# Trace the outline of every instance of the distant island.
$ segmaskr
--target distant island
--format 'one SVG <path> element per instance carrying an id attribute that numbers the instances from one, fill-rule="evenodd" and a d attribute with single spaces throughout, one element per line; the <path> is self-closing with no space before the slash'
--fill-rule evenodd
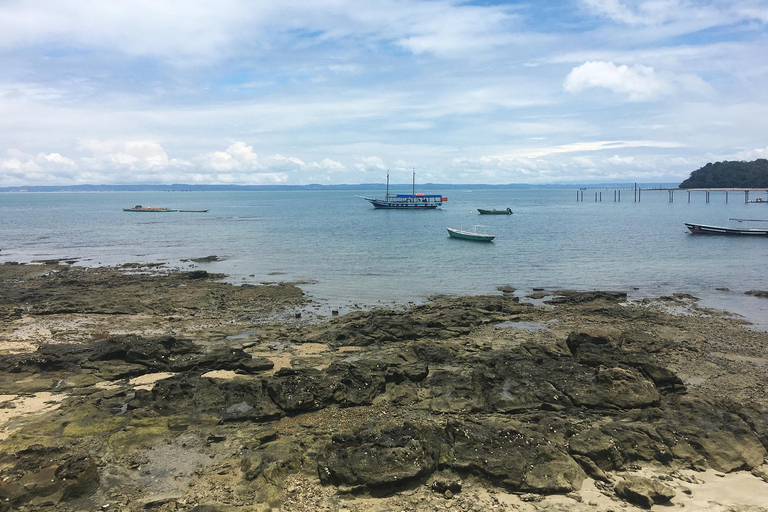
<path id="1" fill-rule="evenodd" d="M 697 188 L 768 188 L 768 159 L 759 159 L 751 162 L 741 161 L 726 161 L 707 164 L 703 167 L 691 173 L 690 177 L 679 185 L 680 189 Z"/>

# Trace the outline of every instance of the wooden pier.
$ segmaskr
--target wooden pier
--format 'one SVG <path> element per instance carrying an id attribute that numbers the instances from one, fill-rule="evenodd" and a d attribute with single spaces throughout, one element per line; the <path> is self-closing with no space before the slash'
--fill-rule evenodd
<path id="1" fill-rule="evenodd" d="M 764 203 L 768 204 L 768 188 L 692 188 L 688 189 L 674 188 L 664 188 L 660 187 L 652 188 L 643 188 L 635 186 L 634 188 L 618 188 L 599 190 L 595 191 L 594 202 L 602 202 L 603 198 L 603 191 L 609 192 L 613 191 L 613 202 L 621 202 L 621 194 L 622 190 L 634 191 L 633 198 L 635 203 L 641 201 L 642 192 L 655 191 L 667 191 L 670 203 L 674 202 L 674 192 L 681 191 L 687 192 L 687 197 L 689 204 L 691 201 L 691 192 L 704 192 L 706 204 L 710 202 L 710 198 L 711 192 L 724 192 L 725 202 L 729 202 L 729 192 L 744 192 L 744 203 Z M 765 192 L 765 200 L 762 195 L 756 201 L 750 201 L 749 196 L 750 192 Z M 577 191 L 577 202 L 584 201 L 584 188 Z"/>

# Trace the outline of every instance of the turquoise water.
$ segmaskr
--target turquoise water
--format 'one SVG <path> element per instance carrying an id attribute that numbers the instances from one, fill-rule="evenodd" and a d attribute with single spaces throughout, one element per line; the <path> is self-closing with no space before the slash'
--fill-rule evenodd
<path id="1" fill-rule="evenodd" d="M 767 205 L 745 204 L 742 194 L 731 193 L 727 204 L 723 194 L 713 193 L 707 204 L 702 193 L 694 194 L 689 204 L 686 193 L 678 192 L 671 204 L 665 191 L 643 191 L 642 202 L 634 203 L 631 189 L 622 191 L 622 202 L 613 202 L 613 191 L 602 191 L 603 202 L 594 202 L 594 191 L 584 191 L 584 202 L 576 202 L 576 190 L 451 190 L 442 192 L 450 199 L 438 211 L 379 211 L 354 194 L 377 196 L 375 191 L 121 192 L 77 193 L 0 193 L 0 261 L 28 261 L 55 258 L 79 258 L 83 264 L 94 265 L 163 261 L 173 266 L 190 266 L 181 260 L 216 254 L 226 260 L 197 266 L 213 272 L 226 272 L 234 282 L 307 281 L 302 287 L 312 295 L 337 303 L 405 302 L 436 293 L 459 294 L 494 293 L 499 285 L 509 285 L 525 293 L 534 287 L 558 289 L 620 289 L 638 296 L 655 296 L 681 291 L 712 299 L 721 304 L 742 303 L 744 290 L 768 288 L 765 263 L 768 239 L 693 236 L 686 233 L 684 221 L 733 226 L 729 218 L 768 219 Z M 448 238 L 446 227 L 470 228 L 475 224 L 485 224 L 498 236 L 492 244 L 482 244 Z M 136 204 L 211 210 L 207 213 L 128 213 L 121 210 Z M 478 216 L 476 208 L 512 208 L 512 216 Z"/>

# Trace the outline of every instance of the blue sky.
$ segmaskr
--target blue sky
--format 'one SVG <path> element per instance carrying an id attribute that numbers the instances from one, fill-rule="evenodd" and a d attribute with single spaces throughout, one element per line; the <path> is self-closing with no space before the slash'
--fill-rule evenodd
<path id="1" fill-rule="evenodd" d="M 768 158 L 768 0 L 730 1 L 646 0 L 578 0 L 557 2 L 284 0 L 279 2 L 244 0 L 142 0 L 103 2 L 94 0 L 0 0 L 0 186 L 140 183 L 325 184 L 382 182 L 389 168 L 395 181 L 407 182 L 414 167 L 419 182 L 476 183 L 675 182 L 710 161 Z"/>

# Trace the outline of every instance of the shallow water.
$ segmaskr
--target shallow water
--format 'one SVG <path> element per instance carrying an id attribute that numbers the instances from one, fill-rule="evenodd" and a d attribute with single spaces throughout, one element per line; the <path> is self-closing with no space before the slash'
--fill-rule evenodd
<path id="1" fill-rule="evenodd" d="M 585 202 L 576 202 L 576 190 L 505 190 L 442 190 L 449 199 L 439 211 L 378 211 L 354 194 L 377 196 L 377 191 L 325 191 L 24 193 L 0 194 L 0 261 L 22 261 L 78 257 L 82 264 L 95 265 L 164 261 L 170 265 L 226 273 L 232 282 L 305 281 L 304 290 L 333 304 L 405 303 L 436 293 L 459 294 L 496 293 L 497 286 L 508 285 L 525 294 L 533 288 L 558 289 L 612 289 L 629 291 L 632 297 L 657 296 L 680 291 L 702 297 L 708 306 L 738 311 L 754 321 L 765 322 L 767 300 L 742 295 L 749 289 L 768 289 L 764 263 L 768 239 L 687 235 L 684 221 L 728 225 L 730 218 L 768 218 L 768 206 L 744 203 L 740 194 L 712 194 L 709 204 L 695 192 L 689 204 L 686 194 L 678 192 L 672 204 L 666 192 L 645 190 L 640 203 L 633 202 L 631 189 L 622 191 L 622 202 L 613 202 L 613 191 L 603 191 L 603 202 L 594 202 L 594 191 L 584 191 Z M 475 224 L 488 225 L 497 236 L 493 243 L 479 243 L 449 238 L 445 227 L 469 228 Z M 206 213 L 127 213 L 121 209 L 137 204 L 210 210 Z M 478 216 L 477 208 L 512 208 L 513 216 Z M 215 254 L 225 260 L 198 264 L 182 261 Z"/>

